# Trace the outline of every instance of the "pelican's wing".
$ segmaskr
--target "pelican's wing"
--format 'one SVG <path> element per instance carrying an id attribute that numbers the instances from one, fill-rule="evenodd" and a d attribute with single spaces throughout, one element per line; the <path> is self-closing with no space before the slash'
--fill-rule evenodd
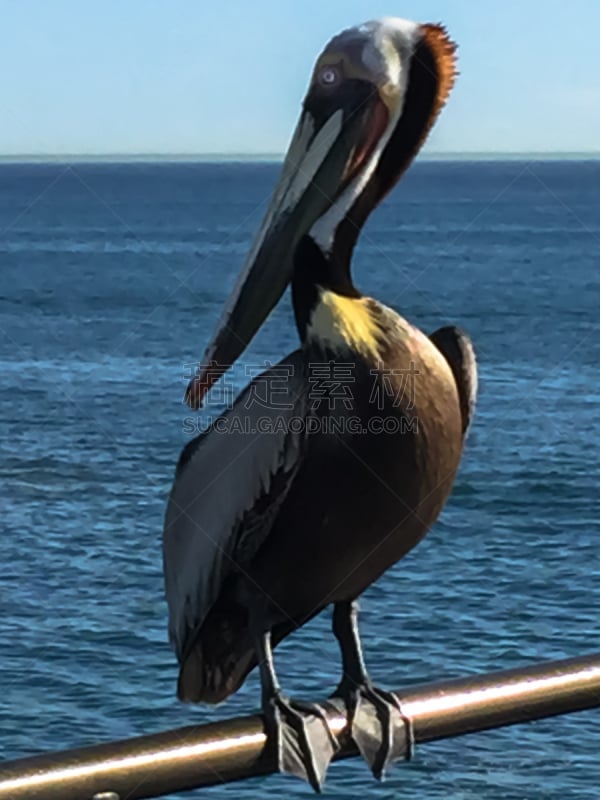
<path id="1" fill-rule="evenodd" d="M 203 434 L 188 444 L 181 455 L 167 509 L 163 537 L 163 551 L 166 593 L 169 609 L 169 634 L 179 659 L 184 657 L 191 634 L 198 629 L 216 599 L 225 578 L 234 571 L 243 569 L 269 533 L 277 510 L 285 497 L 300 464 L 305 437 L 303 425 L 298 423 L 306 418 L 307 390 L 300 350 L 295 352 L 254 379 L 238 398 L 232 408 L 226 412 Z"/>

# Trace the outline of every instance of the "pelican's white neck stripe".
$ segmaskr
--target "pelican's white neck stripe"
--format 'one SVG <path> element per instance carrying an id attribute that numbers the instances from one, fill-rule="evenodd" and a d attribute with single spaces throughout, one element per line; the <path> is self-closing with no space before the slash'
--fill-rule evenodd
<path id="1" fill-rule="evenodd" d="M 334 239 L 337 228 L 366 186 L 371 178 L 375 170 L 382 152 L 393 131 L 401 113 L 401 104 L 398 111 L 390 121 L 368 162 L 328 210 L 325 214 L 320 217 L 311 229 L 309 234 L 322 251 L 329 255 L 333 247 Z"/>

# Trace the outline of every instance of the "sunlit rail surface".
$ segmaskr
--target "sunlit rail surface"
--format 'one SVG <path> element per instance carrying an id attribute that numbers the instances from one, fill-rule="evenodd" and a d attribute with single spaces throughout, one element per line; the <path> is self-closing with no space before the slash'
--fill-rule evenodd
<path id="1" fill-rule="evenodd" d="M 249 716 L 201 726 L 188 727 L 152 735 L 8 762 L 0 765 L 0 800 L 90 800 L 95 797 L 115 800 L 147 798 L 272 773 L 273 769 L 260 716 Z M 405 715 L 412 720 L 416 744 L 582 710 L 600 706 L 600 657 L 599 653 L 585 657 L 545 663 L 535 666 L 418 686 L 397 692 Z M 329 715 L 330 729 L 341 736 L 343 747 L 337 758 L 346 758 L 357 754 L 345 733 L 346 719 L 340 707 L 331 705 Z"/>

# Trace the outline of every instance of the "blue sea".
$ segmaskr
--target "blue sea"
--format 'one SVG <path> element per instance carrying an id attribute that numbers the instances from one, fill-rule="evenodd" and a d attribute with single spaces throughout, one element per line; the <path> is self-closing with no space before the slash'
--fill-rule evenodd
<path id="1" fill-rule="evenodd" d="M 186 374 L 201 355 L 265 208 L 280 167 L 270 163 L 0 164 L 0 528 L 1 532 L 0 617 L 0 756 L 6 759 L 139 735 L 255 711 L 259 701 L 255 674 L 235 697 L 219 708 L 180 706 L 175 697 L 176 663 L 167 641 L 161 558 L 161 533 L 165 502 L 190 413 L 182 403 Z M 427 331 L 454 322 L 469 331 L 478 352 L 481 380 L 478 410 L 452 497 L 427 539 L 364 594 L 361 626 L 372 676 L 390 689 L 598 651 L 600 600 L 600 380 L 600 162 L 419 162 L 369 220 L 355 255 L 355 282 Z M 420 746 L 412 764 L 394 767 L 386 784 L 376 784 L 358 759 L 331 766 L 325 796 L 473 800 L 596 800 L 600 795 L 600 712 L 594 711 Z M 286 641 L 276 654 L 282 683 L 288 692 L 315 699 L 329 694 L 340 669 L 327 613 Z M 287 296 L 244 356 L 246 366 L 280 358 L 297 345 Z M 310 789 L 292 778 L 276 776 L 206 790 L 201 796 L 220 798 L 312 797 Z M 240 389 L 246 379 L 240 369 L 233 376 Z"/>

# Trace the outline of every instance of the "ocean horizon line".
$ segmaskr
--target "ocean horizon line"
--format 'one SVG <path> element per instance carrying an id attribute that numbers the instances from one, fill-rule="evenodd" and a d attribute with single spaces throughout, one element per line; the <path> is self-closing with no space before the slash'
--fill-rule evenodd
<path id="1" fill-rule="evenodd" d="M 19 163 L 145 163 L 233 163 L 237 162 L 258 163 L 281 163 L 284 157 L 283 153 L 143 153 L 31 153 L 0 155 L 0 164 Z M 577 161 L 600 160 L 600 151 L 580 152 L 558 151 L 449 151 L 447 152 L 424 152 L 419 157 L 419 161 L 439 162 L 460 161 Z"/>

